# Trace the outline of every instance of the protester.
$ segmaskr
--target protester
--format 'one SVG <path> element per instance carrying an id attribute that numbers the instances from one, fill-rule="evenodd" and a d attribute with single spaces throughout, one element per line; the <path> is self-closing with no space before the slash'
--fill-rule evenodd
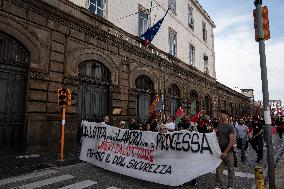
<path id="1" fill-rule="evenodd" d="M 197 124 L 197 128 L 198 132 L 203 133 L 207 133 L 207 125 L 205 124 L 205 120 L 202 118 L 201 118 L 196 122 Z"/>
<path id="2" fill-rule="evenodd" d="M 262 161 L 263 157 L 263 135 L 264 131 L 263 128 L 263 124 L 257 117 L 253 117 L 252 122 L 253 131 L 253 135 L 251 139 L 250 140 L 251 145 L 253 149 L 254 149 L 257 154 L 257 158 L 256 162 L 259 163 Z"/>
<path id="3" fill-rule="evenodd" d="M 109 116 L 105 116 L 104 119 L 104 121 L 103 121 L 106 125 L 110 125 L 110 117 Z"/>
<path id="4" fill-rule="evenodd" d="M 182 118 L 181 118 L 177 125 L 177 129 L 180 130 L 188 130 L 189 127 L 188 120 L 187 121 L 184 117 Z"/>
<path id="5" fill-rule="evenodd" d="M 191 121 L 188 129 L 190 131 L 198 132 L 196 123 L 192 122 Z"/>
<path id="6" fill-rule="evenodd" d="M 241 161 L 244 162 L 246 161 L 246 154 L 245 154 L 247 147 L 249 130 L 247 126 L 244 123 L 244 119 L 242 118 L 240 118 L 236 125 L 236 129 L 237 139 L 237 146 L 240 150 L 241 148 Z"/>
<path id="7" fill-rule="evenodd" d="M 175 131 L 176 127 L 175 123 L 174 122 L 172 117 L 171 116 L 167 116 L 166 121 L 165 127 L 167 128 L 169 132 L 171 132 Z"/>
<path id="8" fill-rule="evenodd" d="M 156 113 L 154 112 L 148 120 L 146 126 L 146 131 L 158 132 L 156 131 L 158 131 L 157 125 L 158 127 L 158 122 Z"/>
<path id="9" fill-rule="evenodd" d="M 140 130 L 139 126 L 136 122 L 136 119 L 135 118 L 131 118 L 129 122 L 130 123 L 129 126 L 129 130 Z"/>
<path id="10" fill-rule="evenodd" d="M 127 125 L 126 125 L 125 121 L 120 121 L 119 126 L 118 124 L 118 128 L 125 129 L 127 129 Z"/>
<path id="11" fill-rule="evenodd" d="M 218 128 L 218 126 L 219 122 L 217 118 L 213 118 L 212 123 L 214 129 Z"/>
<path id="12" fill-rule="evenodd" d="M 159 132 L 163 134 L 167 133 L 168 131 L 167 127 L 163 124 L 161 122 L 161 125 L 159 127 Z"/>
<path id="13" fill-rule="evenodd" d="M 145 131 L 146 129 L 145 130 L 145 125 L 144 124 L 140 122 L 139 124 L 138 122 L 138 127 L 140 131 Z"/>
<path id="14" fill-rule="evenodd" d="M 210 131 L 208 130 L 209 122 L 210 118 L 209 117 L 205 115 L 206 116 L 200 117 L 200 118 L 197 122 L 198 126 L 197 124 L 197 128 L 198 132 L 203 133 L 207 133 Z"/>
<path id="15" fill-rule="evenodd" d="M 210 119 L 207 127 L 208 132 L 213 132 L 214 128 L 213 123 Z"/>
<path id="16" fill-rule="evenodd" d="M 280 117 L 277 117 L 276 123 L 278 135 L 279 135 L 279 139 L 282 140 L 283 136 L 282 138 L 284 124 L 283 121 L 284 120 Z"/>
<path id="17" fill-rule="evenodd" d="M 236 138 L 235 130 L 232 124 L 229 123 L 229 116 L 227 111 L 226 110 L 222 110 L 219 115 L 220 123 L 219 123 L 217 131 L 218 135 L 218 140 L 221 150 L 222 153 L 220 157 L 222 160 L 221 164 L 217 167 L 216 172 L 216 189 L 225 188 L 224 185 L 224 180 L 223 175 L 224 167 L 226 166 L 228 170 L 228 188 L 231 189 L 234 187 L 235 183 L 235 173 L 234 168 L 235 160 L 234 156 L 233 145 L 235 144 Z"/>

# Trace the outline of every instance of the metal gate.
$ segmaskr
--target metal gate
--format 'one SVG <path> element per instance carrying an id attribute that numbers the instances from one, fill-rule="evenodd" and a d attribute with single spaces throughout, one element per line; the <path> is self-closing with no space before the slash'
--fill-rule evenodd
<path id="1" fill-rule="evenodd" d="M 18 153 L 22 147 L 24 135 L 25 109 L 26 84 L 27 78 L 27 70 L 30 54 L 26 48 L 21 44 L 17 40 L 5 33 L 0 31 L 0 97 L 0 154 Z"/>

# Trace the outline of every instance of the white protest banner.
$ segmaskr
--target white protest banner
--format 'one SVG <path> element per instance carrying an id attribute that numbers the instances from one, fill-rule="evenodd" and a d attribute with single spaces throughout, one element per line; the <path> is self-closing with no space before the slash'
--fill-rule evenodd
<path id="1" fill-rule="evenodd" d="M 128 130 L 129 129 L 121 129 L 106 125 L 103 123 L 98 123 L 82 121 L 83 131 L 82 145 L 80 159 L 88 162 L 105 169 L 122 174 L 144 180 L 171 186 L 179 186 L 199 176 L 213 171 L 221 162 L 220 156 L 221 152 L 215 133 L 201 133 L 186 131 L 173 132 L 164 134 L 155 132 Z"/>

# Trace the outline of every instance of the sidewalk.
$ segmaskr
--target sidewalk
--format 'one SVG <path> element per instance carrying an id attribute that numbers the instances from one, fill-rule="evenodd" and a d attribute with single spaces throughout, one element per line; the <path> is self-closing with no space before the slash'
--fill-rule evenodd
<path id="1" fill-rule="evenodd" d="M 79 152 L 74 153 L 66 154 L 65 153 L 64 161 L 61 161 L 58 154 L 53 155 L 47 154 L 38 154 L 11 156 L 13 155 L 7 156 L 0 156 L 0 179 L 6 178 L 28 173 L 34 172 L 38 170 L 43 169 L 54 167 L 64 166 L 73 164 L 78 163 L 80 162 L 79 157 Z"/>
<path id="2" fill-rule="evenodd" d="M 282 150 L 281 154 L 282 153 L 280 158 L 276 166 L 275 173 L 276 188 L 279 189 L 284 189 L 284 154 Z M 283 148 L 282 149 L 283 151 Z"/>

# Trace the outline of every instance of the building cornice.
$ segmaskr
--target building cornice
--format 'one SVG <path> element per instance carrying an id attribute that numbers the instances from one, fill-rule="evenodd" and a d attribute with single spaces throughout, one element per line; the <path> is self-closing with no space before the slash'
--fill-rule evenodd
<path id="1" fill-rule="evenodd" d="M 216 27 L 216 26 L 214 22 L 209 15 L 197 0 L 192 0 L 192 1 L 195 5 L 205 17 L 212 25 L 215 29 Z"/>
<path id="2" fill-rule="evenodd" d="M 246 96 L 236 91 L 221 83 L 217 81 L 216 82 L 216 87 L 225 90 L 223 91 L 228 91 L 234 95 L 248 101 L 250 100 L 249 97 Z"/>

